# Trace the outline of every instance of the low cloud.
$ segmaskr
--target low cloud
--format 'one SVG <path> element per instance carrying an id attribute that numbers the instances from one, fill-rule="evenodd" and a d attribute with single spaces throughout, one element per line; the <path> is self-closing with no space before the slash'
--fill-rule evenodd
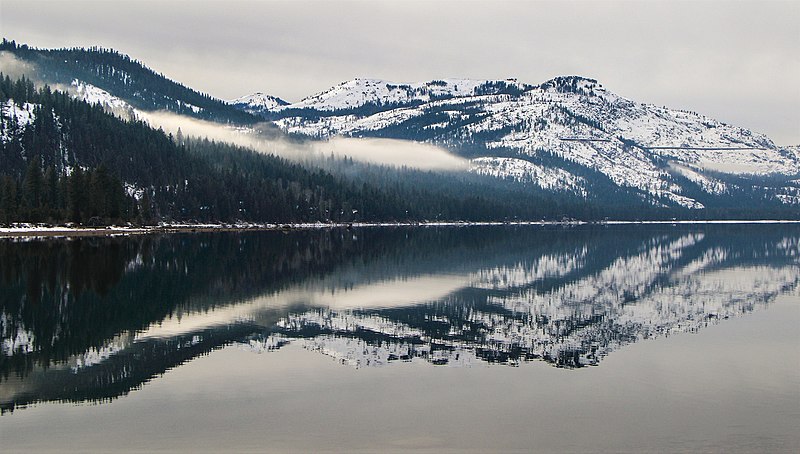
<path id="1" fill-rule="evenodd" d="M 450 153 L 445 149 L 429 144 L 402 140 L 384 139 L 346 138 L 338 137 L 326 141 L 313 143 L 314 148 L 323 153 L 332 154 L 339 157 L 347 156 L 356 160 L 399 167 L 405 166 L 428 170 L 454 170 L 465 169 L 469 166 L 467 161 Z"/>
<path id="2" fill-rule="evenodd" d="M 8 76 L 13 80 L 18 79 L 23 76 L 36 81 L 36 73 L 34 65 L 28 62 L 19 59 L 12 53 L 5 51 L 0 51 L 0 70 L 3 74 Z"/>
<path id="3" fill-rule="evenodd" d="M 428 144 L 409 141 L 389 139 L 371 139 L 338 137 L 322 141 L 295 142 L 282 137 L 273 125 L 266 123 L 257 125 L 252 128 L 236 128 L 166 112 L 149 112 L 137 111 L 137 115 L 153 127 L 162 128 L 165 132 L 176 135 L 179 127 L 183 135 L 229 143 L 294 160 L 303 160 L 334 156 L 340 158 L 348 157 L 358 161 L 398 167 L 409 167 L 426 170 L 465 170 L 468 166 L 468 161 L 452 154 L 443 148 Z"/>
<path id="4" fill-rule="evenodd" d="M 20 79 L 23 76 L 32 81 L 38 89 L 46 85 L 52 89 L 62 91 L 74 96 L 78 95 L 74 87 L 53 82 L 42 79 L 36 65 L 31 62 L 17 58 L 13 53 L 6 51 L 0 51 L 0 72 L 14 80 Z"/>

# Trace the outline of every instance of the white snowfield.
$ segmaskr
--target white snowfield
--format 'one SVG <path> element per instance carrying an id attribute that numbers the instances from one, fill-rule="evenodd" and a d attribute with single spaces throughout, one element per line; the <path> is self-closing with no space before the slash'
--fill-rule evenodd
<path id="1" fill-rule="evenodd" d="M 74 79 L 72 82 L 71 86 L 75 91 L 76 97 L 85 101 L 91 104 L 98 104 L 109 109 L 132 109 L 132 107 L 125 101 L 96 86 Z"/>
<path id="2" fill-rule="evenodd" d="M 749 177 L 775 175 L 790 176 L 800 174 L 800 150 L 796 147 L 778 147 L 765 135 L 720 122 L 701 114 L 634 102 L 608 91 L 595 80 L 576 76 L 554 78 L 539 85 L 526 85 L 513 80 L 474 80 L 452 79 L 406 84 L 374 79 L 354 79 L 293 104 L 270 108 L 273 115 L 284 116 L 275 123 L 286 132 L 314 137 L 392 135 L 387 129 L 405 130 L 423 140 L 458 151 L 463 146 L 477 146 L 485 148 L 485 156 L 473 161 L 473 172 L 531 182 L 545 189 L 581 193 L 581 180 L 553 162 L 553 157 L 598 171 L 619 186 L 637 189 L 650 196 L 654 205 L 664 201 L 691 208 L 702 208 L 703 204 L 693 199 L 675 177 L 687 178 L 706 193 L 719 195 L 731 189 L 712 175 L 716 173 Z M 790 183 L 779 199 L 786 203 L 796 203 Z M 549 165 L 534 163 L 538 159 L 549 158 Z M 521 155 L 517 160 L 508 159 L 509 153 Z"/>
<path id="3" fill-rule="evenodd" d="M 470 170 L 478 174 L 494 176 L 500 178 L 509 178 L 521 182 L 530 182 L 543 189 L 555 191 L 571 192 L 585 197 L 587 195 L 585 179 L 560 168 L 550 168 L 521 159 L 513 158 L 493 158 L 485 157 L 471 160 L 471 166 Z"/>
<path id="4" fill-rule="evenodd" d="M 247 111 L 254 113 L 264 112 L 273 110 L 282 106 L 288 105 L 289 103 L 277 97 L 259 92 L 253 94 L 227 101 L 231 105 L 244 107 L 242 108 Z"/>
<path id="5" fill-rule="evenodd" d="M 298 102 L 284 106 L 278 109 L 301 109 L 305 108 L 324 111 L 332 111 L 346 109 L 355 109 L 370 104 L 393 105 L 407 105 L 417 102 L 429 102 L 442 98 L 467 97 L 475 95 L 481 85 L 494 81 L 459 79 L 445 79 L 409 84 L 400 84 L 384 80 L 357 78 L 342 83 L 328 90 L 306 98 Z M 519 84 L 515 81 L 502 81 L 523 90 L 527 87 Z"/>

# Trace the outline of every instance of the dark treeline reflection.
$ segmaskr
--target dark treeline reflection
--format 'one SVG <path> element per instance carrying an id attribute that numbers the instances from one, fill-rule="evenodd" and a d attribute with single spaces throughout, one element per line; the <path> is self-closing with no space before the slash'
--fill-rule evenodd
<path id="1" fill-rule="evenodd" d="M 7 411 L 32 402 L 48 400 L 105 400 L 124 394 L 173 367 L 233 342 L 257 351 L 271 351 L 294 341 L 358 368 L 417 358 L 436 364 L 468 364 L 474 361 L 509 364 L 537 358 L 567 369 L 598 364 L 602 357 L 620 346 L 644 338 L 697 329 L 724 318 L 748 312 L 797 287 L 800 276 L 800 229 L 791 225 L 745 226 L 703 226 L 406 228 L 198 234 L 63 240 L 0 241 L 0 409 Z"/>
<path id="2" fill-rule="evenodd" d="M 4 379 L 12 372 L 23 374 L 34 365 L 46 366 L 103 345 L 121 331 L 140 330 L 177 312 L 208 310 L 316 278 L 321 279 L 346 263 L 356 264 L 388 259 L 401 250 L 406 261 L 422 262 L 431 249 L 414 246 L 419 242 L 436 244 L 439 236 L 433 229 L 416 232 L 410 239 L 407 231 L 363 232 L 356 234 L 346 230 L 283 233 L 269 232 L 250 234 L 212 234 L 103 238 L 85 238 L 66 241 L 56 240 L 22 242 L 0 241 L 0 264 L 2 271 L 2 286 L 0 294 L 0 317 L 5 354 L 0 356 L 0 370 Z"/>

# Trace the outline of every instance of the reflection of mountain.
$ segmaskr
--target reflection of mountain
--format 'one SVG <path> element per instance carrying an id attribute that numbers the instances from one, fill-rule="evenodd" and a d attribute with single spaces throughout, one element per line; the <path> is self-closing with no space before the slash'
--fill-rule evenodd
<path id="1" fill-rule="evenodd" d="M 406 309 L 347 311 L 316 309 L 286 317 L 278 323 L 279 331 L 272 336 L 281 339 L 302 338 L 306 347 L 330 355 L 356 367 L 381 365 L 396 359 L 422 358 L 435 364 L 463 364 L 478 360 L 514 364 L 521 360 L 542 359 L 560 367 L 578 367 L 598 364 L 602 357 L 621 345 L 641 339 L 677 332 L 694 331 L 718 320 L 748 312 L 771 301 L 778 294 L 792 290 L 800 283 L 800 251 L 797 237 L 751 249 L 732 246 L 705 244 L 704 235 L 697 233 L 675 238 L 655 238 L 638 254 L 617 258 L 602 270 L 585 272 L 579 256 L 545 257 L 514 268 L 495 268 L 470 275 L 471 280 L 465 288 L 438 301 Z M 265 342 L 275 344 L 275 339 L 267 338 Z"/>
<path id="2" fill-rule="evenodd" d="M 256 351 L 273 350 L 294 341 L 358 367 L 421 358 L 435 364 L 466 364 L 478 360 L 512 365 L 522 360 L 541 359 L 563 368 L 594 365 L 615 348 L 642 338 L 698 329 L 721 319 L 747 313 L 800 283 L 800 234 L 795 226 L 751 226 L 628 228 L 512 228 L 404 229 L 168 236 L 164 237 L 18 243 L 0 242 L 0 373 L 0 407 L 4 410 L 42 400 L 102 400 L 122 395 L 185 361 L 236 341 Z"/>

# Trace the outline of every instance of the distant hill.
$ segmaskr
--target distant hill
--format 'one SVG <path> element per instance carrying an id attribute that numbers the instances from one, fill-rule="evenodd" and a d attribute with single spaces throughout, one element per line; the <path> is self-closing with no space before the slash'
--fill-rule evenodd
<path id="1" fill-rule="evenodd" d="M 280 98 L 270 95 L 258 92 L 251 95 L 245 96 L 229 101 L 230 104 L 237 108 L 256 115 L 267 115 L 272 111 L 280 107 L 289 105 L 290 103 Z"/>
<path id="2" fill-rule="evenodd" d="M 114 50 L 101 48 L 39 49 L 23 45 L 4 39 L 0 46 L 0 51 L 9 52 L 19 59 L 34 65 L 37 78 L 51 85 L 59 85 L 83 87 L 96 87 L 126 102 L 137 109 L 152 111 L 163 110 L 204 120 L 245 125 L 257 122 L 259 118 L 235 108 L 220 100 L 194 90 L 157 73 L 140 62 Z"/>

